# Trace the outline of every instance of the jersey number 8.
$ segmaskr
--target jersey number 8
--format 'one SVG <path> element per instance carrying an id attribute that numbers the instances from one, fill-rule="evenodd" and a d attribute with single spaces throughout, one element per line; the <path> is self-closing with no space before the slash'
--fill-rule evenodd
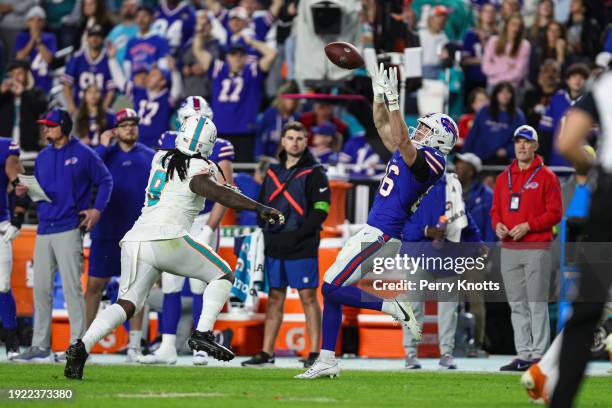
<path id="1" fill-rule="evenodd" d="M 396 165 L 391 165 L 387 167 L 385 175 L 382 180 L 379 188 L 379 192 L 381 196 L 386 197 L 390 194 L 394 187 L 394 180 L 390 177 L 392 173 L 399 177 L 399 167 Z"/>
<path id="2" fill-rule="evenodd" d="M 152 178 L 146 194 L 147 200 L 147 206 L 149 207 L 153 206 L 158 203 L 163 189 L 165 185 L 166 181 L 166 172 L 157 169 Z"/>

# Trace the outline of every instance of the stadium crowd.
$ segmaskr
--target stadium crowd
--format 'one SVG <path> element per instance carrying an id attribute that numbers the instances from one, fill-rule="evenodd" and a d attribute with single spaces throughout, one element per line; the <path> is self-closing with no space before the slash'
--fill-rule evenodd
<path id="1" fill-rule="evenodd" d="M 269 168 L 288 147 L 281 141 L 288 123 L 301 122 L 294 130 L 307 134 L 308 167 L 317 162 L 332 168 L 339 164 L 350 164 L 349 179 L 365 179 L 382 175 L 379 166 L 389 157 L 361 103 L 373 99 L 366 68 L 350 71 L 333 68 L 322 52 L 329 39 L 350 41 L 362 50 L 374 47 L 377 53 L 403 52 L 404 48 L 422 46 L 422 79 L 407 79 L 403 112 L 409 125 L 416 123 L 426 81 L 442 81 L 448 89 L 447 112 L 459 124 L 459 140 L 451 153 L 465 205 L 478 234 L 474 241 L 489 243 L 497 241 L 550 242 L 563 210 L 562 193 L 577 185 L 574 177 L 561 187 L 559 179 L 547 166 L 570 166 L 554 144 L 567 110 L 581 99 L 612 60 L 612 5 L 602 0 L 471 0 L 421 0 L 405 1 L 341 0 L 323 5 L 311 0 L 200 0 L 188 1 L 168 0 L 9 0 L 0 5 L 0 71 L 7 74 L 0 87 L 0 137 L 12 139 L 23 162 L 35 160 L 34 172 L 44 189 L 59 195 L 64 189 L 54 185 L 81 178 L 81 189 L 70 206 L 40 204 L 34 286 L 36 317 L 34 349 L 13 357 L 26 361 L 49 356 L 50 287 L 56 263 L 42 261 L 56 257 L 65 288 L 74 341 L 92 321 L 109 275 L 94 273 L 84 298 L 77 278 L 83 265 L 64 255 L 82 244 L 79 228 L 92 233 L 92 255 L 118 266 L 119 260 L 113 246 L 130 227 L 126 216 L 113 231 L 110 213 L 119 217 L 124 202 L 135 203 L 129 211 L 138 211 L 146 185 L 152 149 L 169 147 L 165 132 L 179 127 L 178 109 L 185 97 L 202 96 L 209 102 L 219 138 L 224 140 L 216 160 L 228 162 L 223 175 L 254 199 L 269 180 Z M 540 359 L 550 341 L 547 302 L 530 312 L 520 301 L 510 304 L 518 358 L 504 369 L 523 370 Z M 534 171 L 533 177 L 515 180 L 515 190 L 530 183 L 542 167 L 538 180 L 547 188 L 527 213 L 512 211 L 513 191 L 506 174 Z M 544 249 L 534 249 L 501 274 L 522 269 L 529 279 L 547 282 L 538 290 L 549 293 L 550 259 L 542 261 Z M 458 306 L 438 310 L 446 326 L 440 366 L 456 369 L 453 359 Z M 415 241 L 445 240 L 445 231 L 435 223 L 445 209 L 435 207 L 435 218 L 415 217 Z M 61 172 L 56 180 L 45 180 L 44 171 L 72 157 L 50 151 L 76 145 L 74 157 L 92 164 L 78 172 Z M 275 317 L 263 350 L 249 365 L 273 364 L 273 348 L 285 295 L 277 295 Z M 476 356 L 495 339 L 485 340 L 485 313 L 481 298 L 470 307 L 478 323 L 470 354 Z M 181 313 L 180 295 L 170 300 L 176 324 L 164 332 L 176 359 L 176 326 Z M 406 333 L 407 368 L 419 368 L 415 341 Z M 311 305 L 310 319 L 321 320 L 309 283 L 301 294 L 305 307 Z M 130 159 L 139 180 L 129 187 L 119 161 Z M 223 209 L 200 227 L 209 237 L 217 233 Z M 258 164 L 255 174 L 232 172 L 231 162 Z M 130 348 L 139 349 L 142 335 L 137 322 L 130 331 Z M 42 248 L 45 234 L 73 235 Z M 242 225 L 254 225 L 255 216 L 246 212 L 237 218 Z M 488 165 L 509 166 L 498 181 Z M 326 215 L 321 215 L 305 234 L 316 235 Z M 193 297 L 194 319 L 203 304 Z M 5 332 L 16 328 L 2 315 Z M 309 365 L 318 357 L 313 349 L 305 364 Z M 594 144 L 599 129 L 593 128 L 590 144 Z M 61 133 L 49 135 L 54 125 L 60 125 Z M 320 329 L 314 326 L 308 331 L 318 338 Z M 508 230 L 504 224 L 524 225 Z M 91 199 L 91 189 L 97 192 L 95 203 Z"/>

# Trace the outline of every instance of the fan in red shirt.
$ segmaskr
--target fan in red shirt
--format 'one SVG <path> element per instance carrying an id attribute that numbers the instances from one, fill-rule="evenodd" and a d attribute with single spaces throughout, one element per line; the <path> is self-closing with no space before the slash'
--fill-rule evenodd
<path id="1" fill-rule="evenodd" d="M 312 145 L 312 138 L 311 127 L 319 126 L 327 122 L 331 122 L 342 136 L 342 140 L 344 141 L 348 140 L 349 135 L 348 126 L 344 121 L 334 116 L 334 106 L 326 101 L 319 101 L 314 104 L 314 111 L 303 113 L 298 120 L 305 126 L 308 131 L 308 146 Z"/>

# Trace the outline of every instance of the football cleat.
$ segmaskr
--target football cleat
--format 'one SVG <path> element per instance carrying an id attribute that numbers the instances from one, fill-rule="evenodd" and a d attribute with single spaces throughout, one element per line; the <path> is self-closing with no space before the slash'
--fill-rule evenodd
<path id="1" fill-rule="evenodd" d="M 203 351 L 207 352 L 209 356 L 221 361 L 230 361 L 236 356 L 230 349 L 217 342 L 212 331 L 202 332 L 194 330 L 188 341 L 188 345 L 192 350 Z"/>
<path id="2" fill-rule="evenodd" d="M 208 354 L 204 351 L 194 351 L 193 356 L 193 365 L 200 366 L 204 366 L 208 364 Z"/>
<path id="3" fill-rule="evenodd" d="M 5 330 L 6 336 L 5 342 L 7 357 L 8 360 L 11 360 L 16 357 L 20 354 L 19 340 L 17 335 L 16 330 L 9 330 Z"/>
<path id="4" fill-rule="evenodd" d="M 420 326 L 416 320 L 412 307 L 411 302 L 405 301 L 399 301 L 395 299 L 394 301 L 396 306 L 396 312 L 393 316 L 395 320 L 399 322 L 410 330 L 413 336 L 416 341 L 420 341 L 422 335 Z"/>
<path id="5" fill-rule="evenodd" d="M 64 371 L 64 377 L 71 379 L 77 379 L 82 380 L 84 367 L 89 355 L 86 350 L 84 343 L 79 338 L 76 342 L 69 346 L 65 353 L 66 359 L 66 363 Z"/>
<path id="6" fill-rule="evenodd" d="M 169 349 L 160 347 L 153 353 L 145 355 L 141 354 L 137 356 L 137 362 L 143 364 L 166 364 L 171 365 L 176 364 L 177 360 L 177 354 L 176 349 L 170 348 Z"/>
<path id="7" fill-rule="evenodd" d="M 549 402 L 548 396 L 545 389 L 547 378 L 545 374 L 541 370 L 538 363 L 532 365 L 521 377 L 521 384 L 526 390 L 532 402 L 542 404 L 548 404 Z"/>
<path id="8" fill-rule="evenodd" d="M 318 358 L 315 362 L 308 370 L 301 374 L 295 376 L 294 378 L 299 379 L 313 379 L 323 377 L 332 377 L 330 378 L 339 377 L 340 372 L 339 367 L 337 360 L 334 357 L 332 360 L 326 361 L 319 359 Z"/>

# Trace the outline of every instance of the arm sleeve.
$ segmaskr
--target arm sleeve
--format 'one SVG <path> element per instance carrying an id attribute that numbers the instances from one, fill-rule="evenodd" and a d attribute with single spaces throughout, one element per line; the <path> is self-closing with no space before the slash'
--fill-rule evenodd
<path id="1" fill-rule="evenodd" d="M 111 175 L 103 161 L 94 153 L 92 153 L 90 159 L 89 164 L 90 178 L 94 185 L 98 187 L 94 208 L 102 212 L 104 210 L 110 199 L 113 183 Z"/>
<path id="2" fill-rule="evenodd" d="M 573 107 L 573 109 L 579 109 L 589 114 L 593 119 L 595 123 L 600 123 L 599 112 L 595 103 L 594 97 L 592 92 L 588 92 L 585 96 L 578 101 L 576 103 Z"/>
<path id="3" fill-rule="evenodd" d="M 562 215 L 562 200 L 560 182 L 556 175 L 550 173 L 546 181 L 545 198 L 545 209 L 544 213 L 538 216 L 530 216 L 527 221 L 531 231 L 544 231 L 549 230 L 561 221 Z"/>
<path id="4" fill-rule="evenodd" d="M 414 177 L 419 181 L 424 181 L 429 177 L 430 173 L 430 168 L 427 161 L 423 150 L 419 149 L 417 152 L 416 159 L 410 168 Z"/>

